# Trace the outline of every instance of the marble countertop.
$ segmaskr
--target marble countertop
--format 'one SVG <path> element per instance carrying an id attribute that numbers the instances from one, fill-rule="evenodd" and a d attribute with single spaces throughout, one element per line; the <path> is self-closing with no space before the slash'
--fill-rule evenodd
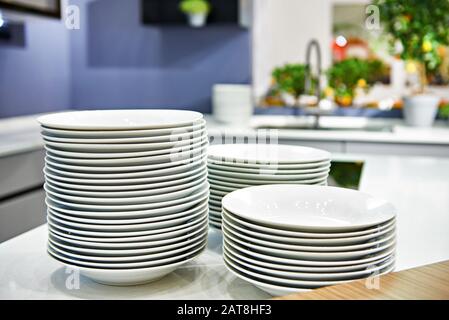
<path id="1" fill-rule="evenodd" d="M 248 283 L 238 279 L 226 270 L 221 259 L 221 233 L 210 230 L 208 249 L 195 260 L 159 281 L 145 285 L 132 287 L 116 287 L 101 285 L 82 277 L 79 289 L 68 290 L 65 285 L 67 277 L 64 267 L 46 255 L 47 226 L 44 225 L 0 244 L 0 299 L 231 299 L 259 299 L 268 298 L 267 294 Z M 361 179 L 360 190 L 390 201 L 397 207 L 397 257 L 396 270 L 403 270 L 449 259 L 449 162 L 448 158 L 358 155 L 334 155 L 334 160 L 361 160 L 365 161 Z"/>
<path id="2" fill-rule="evenodd" d="M 375 119 L 344 117 L 322 117 L 322 122 L 334 125 L 344 125 L 348 123 L 353 126 L 363 125 L 367 123 L 393 126 L 393 132 L 377 132 L 354 130 L 314 130 L 284 129 L 276 131 L 279 139 L 296 140 L 327 141 L 346 141 L 392 143 L 417 144 L 449 145 L 449 124 L 445 122 L 439 122 L 432 128 L 413 128 L 405 126 L 401 120 L 389 119 Z M 14 118 L 0 119 L 0 157 L 25 152 L 32 150 L 43 148 L 43 142 L 40 136 L 40 130 L 36 118 L 40 115 L 32 115 Z M 250 123 L 230 125 L 217 123 L 210 115 L 205 115 L 209 136 L 220 136 L 225 133 L 234 136 L 250 137 L 256 135 L 257 131 L 256 127 L 262 124 L 288 124 L 299 120 L 296 118 L 287 116 L 267 116 L 259 115 L 253 116 Z M 301 121 L 306 119 L 299 119 Z"/>

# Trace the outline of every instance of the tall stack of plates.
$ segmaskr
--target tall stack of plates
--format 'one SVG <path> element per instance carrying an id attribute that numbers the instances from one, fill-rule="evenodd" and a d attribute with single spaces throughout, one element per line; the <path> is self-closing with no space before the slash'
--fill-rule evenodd
<path id="1" fill-rule="evenodd" d="M 273 295 L 283 295 L 386 273 L 394 270 L 395 254 L 395 208 L 389 203 L 372 197 L 359 191 L 333 187 L 322 187 L 298 185 L 268 185 L 247 188 L 232 192 L 223 198 L 223 251 L 225 264 L 232 273 Z"/>
<path id="2" fill-rule="evenodd" d="M 210 225 L 217 228 L 221 228 L 221 199 L 229 192 L 251 186 L 269 184 L 299 184 L 326 185 L 330 167 L 330 153 L 319 149 L 298 146 L 266 144 L 225 144 L 210 146 L 208 152 L 208 179 L 211 186 L 209 204 Z"/>
<path id="3" fill-rule="evenodd" d="M 196 112 L 173 110 L 107 110 L 58 113 L 39 117 L 47 154 L 45 171 L 49 234 L 48 254 L 65 265 L 78 268 L 85 275 L 101 283 L 117 285 L 128 285 L 148 282 L 160 278 L 198 255 L 205 248 L 208 225 L 208 200 L 209 188 L 207 180 L 206 151 L 208 140 L 202 115 Z"/>

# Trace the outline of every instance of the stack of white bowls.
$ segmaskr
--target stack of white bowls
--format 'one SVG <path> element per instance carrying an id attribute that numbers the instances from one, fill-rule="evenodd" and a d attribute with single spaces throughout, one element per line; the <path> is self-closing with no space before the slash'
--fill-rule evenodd
<path id="1" fill-rule="evenodd" d="M 220 122 L 233 124 L 238 123 L 245 123 L 249 121 L 253 113 L 253 109 L 251 89 L 251 85 L 235 84 L 214 84 L 212 92 L 212 111 L 214 119 Z"/>
<path id="2" fill-rule="evenodd" d="M 391 204 L 355 190 L 324 186 L 286 185 L 268 185 L 247 188 L 232 192 L 223 198 L 223 251 L 225 264 L 232 273 L 273 295 L 282 295 L 386 273 L 394 270 L 395 254 L 395 209 Z"/>
<path id="3" fill-rule="evenodd" d="M 208 179 L 211 187 L 209 203 L 211 227 L 221 228 L 221 200 L 228 192 L 251 186 L 269 184 L 307 184 L 326 185 L 331 163 L 329 152 L 313 148 L 297 146 L 268 144 L 226 144 L 210 146 L 208 152 Z"/>
<path id="4" fill-rule="evenodd" d="M 130 285 L 148 282 L 160 278 L 197 256 L 205 247 L 207 234 L 208 202 L 209 187 L 207 182 L 206 151 L 208 142 L 204 119 L 200 113 L 190 111 L 168 110 L 106 110 L 57 113 L 43 116 L 38 119 L 42 126 L 42 134 L 47 152 L 45 171 L 49 233 L 48 254 L 65 265 L 78 268 L 84 275 L 98 282 L 116 285 Z"/>

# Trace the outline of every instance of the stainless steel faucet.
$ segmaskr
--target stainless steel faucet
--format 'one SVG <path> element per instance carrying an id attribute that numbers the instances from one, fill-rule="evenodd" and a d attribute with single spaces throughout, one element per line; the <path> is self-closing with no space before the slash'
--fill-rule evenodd
<path id="1" fill-rule="evenodd" d="M 312 82 L 313 76 L 311 70 L 311 56 L 312 48 L 314 47 L 316 52 L 317 74 L 317 81 L 316 85 L 315 92 L 317 99 L 317 104 L 319 103 L 321 94 L 320 82 L 321 68 L 322 67 L 321 62 L 321 53 L 320 46 L 317 40 L 313 39 L 307 44 L 306 55 L 306 68 L 305 87 L 305 91 L 307 95 L 310 91 L 311 86 L 312 88 Z"/>

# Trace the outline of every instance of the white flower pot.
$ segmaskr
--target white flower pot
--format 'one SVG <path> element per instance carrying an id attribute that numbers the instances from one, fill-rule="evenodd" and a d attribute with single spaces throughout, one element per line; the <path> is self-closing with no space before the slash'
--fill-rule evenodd
<path id="1" fill-rule="evenodd" d="M 429 94 L 424 94 L 420 95 L 416 95 L 404 98 L 404 107 L 403 112 L 405 121 L 407 125 L 417 127 L 429 127 L 433 125 L 438 109 L 440 98 L 437 96 Z"/>
<path id="2" fill-rule="evenodd" d="M 191 27 L 196 27 L 194 28 L 202 27 L 206 24 L 206 20 L 207 16 L 205 13 L 198 13 L 196 14 L 188 14 L 188 20 Z"/>

